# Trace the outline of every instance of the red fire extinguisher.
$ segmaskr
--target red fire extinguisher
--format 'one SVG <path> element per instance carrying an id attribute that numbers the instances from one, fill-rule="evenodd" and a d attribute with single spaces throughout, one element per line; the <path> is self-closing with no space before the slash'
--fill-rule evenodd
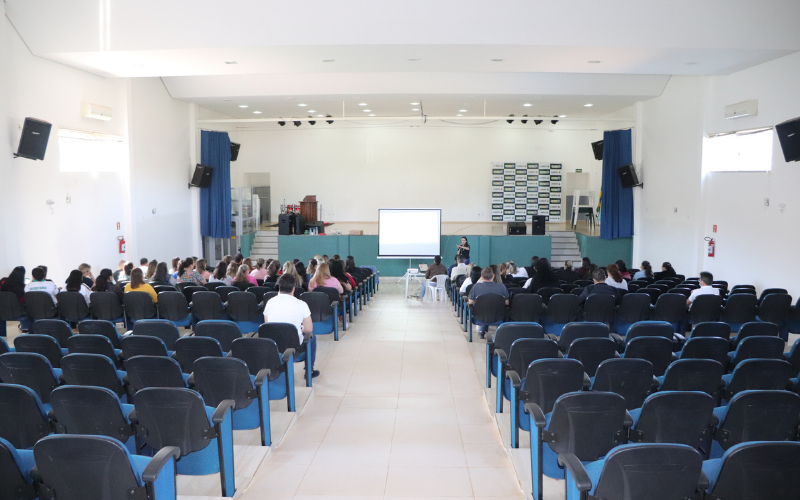
<path id="1" fill-rule="evenodd" d="M 121 254 L 125 254 L 126 252 L 126 243 L 124 237 L 125 236 L 118 236 L 119 246 L 119 253 Z"/>
<path id="2" fill-rule="evenodd" d="M 708 251 L 707 253 L 708 257 L 715 257 L 715 240 L 712 238 L 705 238 L 706 241 L 708 241 Z"/>

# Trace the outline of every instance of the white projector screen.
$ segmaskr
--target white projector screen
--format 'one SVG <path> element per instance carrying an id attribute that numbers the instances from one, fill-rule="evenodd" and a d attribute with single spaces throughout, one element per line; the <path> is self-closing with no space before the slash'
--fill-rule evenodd
<path id="1" fill-rule="evenodd" d="M 441 218 L 441 209 L 379 209 L 379 251 L 378 258 L 430 258 L 440 254 Z"/>

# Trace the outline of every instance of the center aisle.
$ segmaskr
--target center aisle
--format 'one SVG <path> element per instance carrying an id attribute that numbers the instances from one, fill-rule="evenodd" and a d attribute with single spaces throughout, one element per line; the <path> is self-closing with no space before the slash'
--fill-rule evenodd
<path id="1" fill-rule="evenodd" d="M 476 342 L 471 348 L 446 302 L 433 304 L 404 299 L 402 290 L 385 277 L 382 288 L 356 322 L 334 343 L 331 335 L 319 336 L 317 365 L 323 374 L 314 381 L 314 394 L 284 439 L 261 466 L 247 490 L 236 497 L 246 500 L 274 499 L 320 500 L 358 497 L 375 499 L 424 498 L 468 498 L 525 499 L 486 402 L 475 364 L 482 359 L 484 345 Z"/>

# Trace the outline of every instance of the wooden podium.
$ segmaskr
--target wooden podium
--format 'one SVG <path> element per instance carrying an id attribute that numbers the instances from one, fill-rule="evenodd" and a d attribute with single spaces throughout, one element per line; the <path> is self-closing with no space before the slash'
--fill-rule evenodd
<path id="1" fill-rule="evenodd" d="M 317 221 L 317 213 L 318 215 L 316 196 L 314 195 L 309 195 L 304 198 L 300 203 L 300 213 L 303 217 L 306 224 Z"/>

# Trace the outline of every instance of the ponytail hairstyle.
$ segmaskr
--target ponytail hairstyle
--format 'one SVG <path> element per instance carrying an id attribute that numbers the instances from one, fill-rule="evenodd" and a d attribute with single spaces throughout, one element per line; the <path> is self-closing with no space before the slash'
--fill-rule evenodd
<path id="1" fill-rule="evenodd" d="M 618 283 L 622 283 L 623 281 L 619 268 L 616 264 L 610 264 L 606 266 L 606 271 L 608 275 L 614 282 Z"/>
<path id="2" fill-rule="evenodd" d="M 246 264 L 241 264 L 238 268 L 233 282 L 239 283 L 243 283 L 248 282 L 249 284 L 248 274 L 249 276 L 249 268 Z"/>
<path id="3" fill-rule="evenodd" d="M 152 278 L 156 271 L 158 263 L 156 260 L 153 260 L 148 263 L 148 266 L 147 271 L 144 278 L 149 280 L 152 279 Z"/>
<path id="4" fill-rule="evenodd" d="M 668 272 L 675 272 L 673 267 L 672 267 L 671 263 L 667 262 L 663 262 L 662 267 Z"/>
<path id="5" fill-rule="evenodd" d="M 185 258 L 180 264 L 177 271 L 178 277 L 180 277 L 185 273 L 186 269 L 190 267 L 193 263 L 193 260 L 190 258 Z"/>
<path id="6" fill-rule="evenodd" d="M 653 274 L 651 265 L 648 260 L 647 262 L 646 260 L 642 262 L 641 266 L 645 272 L 645 276 L 649 279 L 653 279 Z"/>
<path id="7" fill-rule="evenodd" d="M 256 262 L 255 267 L 257 269 L 261 269 L 263 268 L 265 264 L 265 260 L 262 258 L 258 258 Z"/>

